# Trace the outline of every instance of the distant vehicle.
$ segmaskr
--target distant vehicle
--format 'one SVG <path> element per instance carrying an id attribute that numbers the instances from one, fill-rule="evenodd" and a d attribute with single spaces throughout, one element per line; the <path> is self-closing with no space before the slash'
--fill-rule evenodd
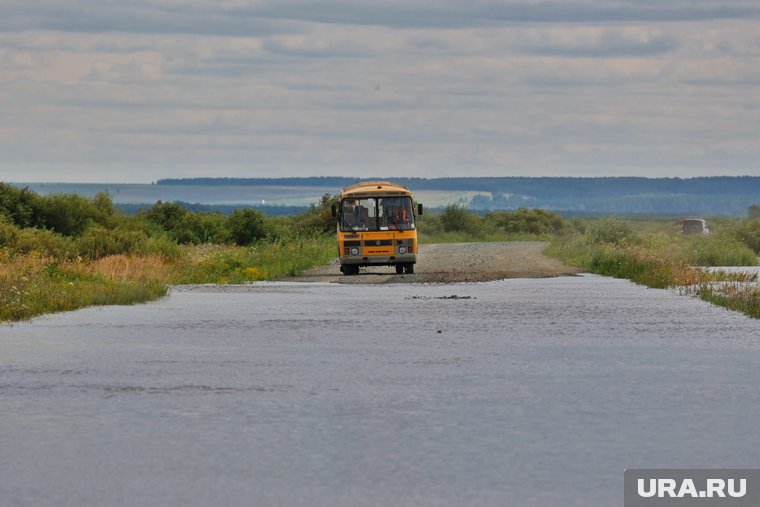
<path id="1" fill-rule="evenodd" d="M 397 274 L 414 273 L 418 244 L 412 193 L 406 186 L 382 181 L 370 181 L 347 186 L 341 192 L 339 205 L 331 210 L 337 219 L 337 238 L 341 271 L 345 275 L 357 275 L 361 266 L 394 266 Z M 423 206 L 419 203 L 416 211 L 419 216 L 423 213 Z"/>
<path id="2" fill-rule="evenodd" d="M 708 235 L 710 232 L 707 223 L 704 219 L 684 219 L 682 225 L 682 234 L 695 234 Z"/>

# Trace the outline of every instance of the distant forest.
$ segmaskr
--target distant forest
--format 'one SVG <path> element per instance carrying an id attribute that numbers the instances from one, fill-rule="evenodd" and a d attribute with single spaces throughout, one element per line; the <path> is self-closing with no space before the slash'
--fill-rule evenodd
<path id="1" fill-rule="evenodd" d="M 514 209 L 520 207 L 538 207 L 573 214 L 605 214 L 609 213 L 663 215 L 706 214 L 745 215 L 748 206 L 760 203 L 760 177 L 750 176 L 733 177 L 719 176 L 713 177 L 679 178 L 610 177 L 588 178 L 556 177 L 488 177 L 422 178 L 388 177 L 362 178 L 366 180 L 388 180 L 409 186 L 414 191 L 423 190 L 478 192 L 467 204 L 472 210 Z M 360 180 L 355 178 L 335 177 L 306 177 L 302 178 L 202 178 L 157 180 L 157 185 L 181 185 L 228 186 L 255 185 L 309 187 L 330 187 L 338 189 Z"/>
<path id="2" fill-rule="evenodd" d="M 246 185 L 335 187 L 340 188 L 358 181 L 391 181 L 403 184 L 418 190 L 473 191 L 480 191 L 508 193 L 535 194 L 547 197 L 556 197 L 569 195 L 597 195 L 604 193 L 611 195 L 623 195 L 649 193 L 681 193 L 695 195 L 713 195 L 717 189 L 725 193 L 742 193 L 753 192 L 760 196 L 760 176 L 743 176 L 737 177 L 727 176 L 684 178 L 604 177 L 459 177 L 449 178 L 423 178 L 387 177 L 362 178 L 330 177 L 254 178 L 208 178 L 160 179 L 155 183 L 159 185 L 204 185 L 235 186 Z"/>

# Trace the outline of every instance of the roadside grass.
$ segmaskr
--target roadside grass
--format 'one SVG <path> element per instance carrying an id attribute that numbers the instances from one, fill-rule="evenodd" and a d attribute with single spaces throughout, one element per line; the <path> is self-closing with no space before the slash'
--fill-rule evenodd
<path id="1" fill-rule="evenodd" d="M 754 318 L 760 318 L 760 289 L 757 284 L 757 280 L 748 280 L 730 283 L 717 287 L 707 285 L 703 285 L 689 290 L 687 294 L 692 295 L 711 303 L 732 310 L 737 311 Z"/>
<path id="2" fill-rule="evenodd" d="M 159 298 L 167 293 L 166 285 L 157 281 L 116 280 L 100 274 L 95 270 L 87 270 L 70 262 L 60 262 L 53 258 L 34 252 L 14 255 L 4 250 L 0 255 L 0 322 L 28 319 L 39 314 L 71 310 L 94 305 L 119 304 L 131 304 Z"/>
<path id="3" fill-rule="evenodd" d="M 111 255 L 92 260 L 80 257 L 72 259 L 61 259 L 35 251 L 27 252 L 15 252 L 9 249 L 0 249 L 0 322 L 24 320 L 41 314 L 72 310 L 95 305 L 127 305 L 155 300 L 167 294 L 168 285 L 208 283 L 222 284 L 239 283 L 271 279 L 280 275 L 294 275 L 314 266 L 326 263 L 335 256 L 335 238 L 320 235 L 294 238 L 272 242 L 262 241 L 250 246 L 216 245 L 188 245 L 180 247 L 180 252 L 169 256 L 159 254 L 137 255 Z"/>
<path id="4" fill-rule="evenodd" d="M 627 279 L 652 288 L 677 288 L 682 293 L 734 310 L 755 318 L 760 318 L 760 299 L 755 279 L 745 274 L 729 272 L 725 270 L 707 270 L 700 267 L 719 266 L 753 266 L 758 264 L 757 254 L 746 245 L 727 233 L 721 232 L 708 236 L 686 236 L 676 232 L 650 227 L 643 236 L 630 223 L 612 218 L 607 218 L 587 223 L 584 232 L 557 236 L 546 249 L 546 253 L 567 263 L 601 275 Z"/>
<path id="5" fill-rule="evenodd" d="M 335 238 L 331 236 L 319 235 L 292 238 L 273 242 L 259 242 L 247 247 L 242 247 L 227 245 L 202 245 L 186 247 L 187 260 L 181 264 L 169 282 L 177 284 L 215 283 L 219 284 L 242 283 L 254 281 L 269 280 L 281 275 L 294 275 L 302 272 L 309 268 L 327 263 L 336 256 Z"/>

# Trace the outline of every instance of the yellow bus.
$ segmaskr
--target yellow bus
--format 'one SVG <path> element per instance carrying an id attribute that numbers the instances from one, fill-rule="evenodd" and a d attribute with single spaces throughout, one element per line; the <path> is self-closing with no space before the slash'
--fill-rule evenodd
<path id="1" fill-rule="evenodd" d="M 406 273 L 413 274 L 417 255 L 418 244 L 412 193 L 406 186 L 382 181 L 372 181 L 349 185 L 341 190 L 339 206 L 333 208 L 333 214 L 337 219 L 337 237 L 341 270 L 344 275 L 356 275 L 362 266 L 394 266 L 397 274 Z M 417 205 L 417 214 L 422 216 L 423 210 L 422 204 Z"/>

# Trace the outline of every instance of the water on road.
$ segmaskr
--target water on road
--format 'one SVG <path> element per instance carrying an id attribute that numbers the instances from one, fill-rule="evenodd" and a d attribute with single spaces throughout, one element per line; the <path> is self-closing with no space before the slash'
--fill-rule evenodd
<path id="1" fill-rule="evenodd" d="M 147 305 L 85 309 L 0 328 L 0 506 L 285 505 L 450 505 L 599 506 L 622 505 L 623 471 L 627 468 L 760 468 L 760 390 L 760 322 L 668 291 L 648 289 L 623 281 L 588 275 L 549 279 L 516 279 L 474 284 L 419 285 L 257 284 L 246 286 L 177 288 L 165 299 Z"/>

